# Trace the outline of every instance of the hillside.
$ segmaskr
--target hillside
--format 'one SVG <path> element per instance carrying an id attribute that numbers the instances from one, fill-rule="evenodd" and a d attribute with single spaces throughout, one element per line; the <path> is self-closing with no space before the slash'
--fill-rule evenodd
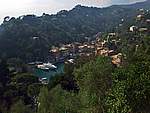
<path id="1" fill-rule="evenodd" d="M 97 8 L 90 8 L 78 5 L 73 9 L 69 11 L 62 11 L 55 15 L 50 15 L 44 14 L 40 18 L 33 15 L 23 16 L 15 19 L 5 18 L 5 22 L 0 26 L 0 51 L 4 56 L 15 57 L 10 59 L 0 58 L 0 113 L 150 113 L 150 35 L 150 10 L 139 8 L 139 2 L 138 4 L 117 6 L 112 6 L 108 8 L 101 9 Z M 51 73 L 52 70 L 56 72 L 59 67 L 55 64 L 48 71 L 45 63 L 32 62 L 27 64 L 25 61 L 41 60 L 45 60 L 47 56 L 54 56 L 55 61 L 61 55 L 68 55 L 73 56 L 68 58 L 63 62 L 62 73 Z M 80 36 L 81 30 L 79 25 L 84 25 L 90 29 L 93 29 L 93 34 L 87 30 L 85 35 L 95 39 L 81 43 L 78 42 L 60 45 L 60 43 L 64 43 L 76 41 L 81 41 L 85 40 L 83 35 Z M 103 17 L 105 20 L 100 21 L 96 20 L 99 13 L 103 13 Z M 32 72 L 38 70 L 46 76 L 39 76 L 35 73 Z M 83 18 L 86 13 L 90 14 L 90 18 Z M 109 27 L 101 25 L 113 23 Z M 124 12 L 120 13 L 115 13 L 121 10 L 124 9 Z M 116 15 L 124 15 L 124 17 L 120 17 Z M 70 27 L 75 26 L 73 31 Z M 150 2 L 143 2 L 141 5 Z M 35 69 L 31 72 L 31 67 Z M 81 18 L 82 22 L 78 23 L 81 20 L 77 18 Z M 97 24 L 93 25 L 95 20 Z M 40 67 L 44 66 L 46 70 Z M 120 24 L 119 18 L 121 18 L 121 22 Z M 50 47 L 53 45 L 57 45 L 54 47 Z M 132 10 L 128 7 L 133 7 Z M 36 65 L 39 69 L 36 69 Z M 111 14 L 112 20 L 110 17 Z"/>
<path id="2" fill-rule="evenodd" d="M 113 6 L 106 8 L 85 7 L 85 6 L 78 5 L 71 10 L 70 11 L 66 11 L 64 10 L 59 12 L 55 15 L 43 14 L 42 16 L 38 17 L 34 15 L 27 15 L 21 16 L 17 18 L 11 17 L 13 18 L 7 17 L 4 20 L 4 21 L 0 27 L 0 56 L 11 57 L 18 57 L 26 61 L 41 60 L 42 60 L 46 59 L 49 50 L 52 45 L 57 45 L 61 43 L 67 43 L 77 41 L 84 41 L 86 36 L 87 37 L 93 38 L 93 35 L 97 34 L 99 32 L 110 32 L 115 30 L 118 26 L 118 25 L 124 21 L 128 20 L 128 24 L 133 19 L 136 14 L 137 10 L 138 9 L 143 7 L 143 6 L 148 8 L 149 4 L 150 6 L 150 1 L 146 1 L 146 2 L 139 3 L 131 5 L 127 5 Z"/>

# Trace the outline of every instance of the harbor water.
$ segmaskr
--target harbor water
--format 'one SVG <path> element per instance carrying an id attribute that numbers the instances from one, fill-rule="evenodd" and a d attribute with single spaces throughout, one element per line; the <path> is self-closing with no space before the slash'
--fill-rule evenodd
<path id="1" fill-rule="evenodd" d="M 57 69 L 53 69 L 47 70 L 46 71 L 41 69 L 35 68 L 34 73 L 34 74 L 40 78 L 47 78 L 49 80 L 51 77 L 57 75 L 55 74 L 60 74 L 64 72 L 64 63 L 58 63 L 54 65 L 57 66 Z"/>

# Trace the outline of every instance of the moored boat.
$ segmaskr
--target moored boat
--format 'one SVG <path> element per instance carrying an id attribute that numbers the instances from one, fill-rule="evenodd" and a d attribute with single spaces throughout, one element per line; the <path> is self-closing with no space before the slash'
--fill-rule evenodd
<path id="1" fill-rule="evenodd" d="M 51 63 L 47 62 L 49 63 L 45 63 L 38 65 L 37 64 L 37 68 L 44 70 L 57 69 L 57 67 Z"/>

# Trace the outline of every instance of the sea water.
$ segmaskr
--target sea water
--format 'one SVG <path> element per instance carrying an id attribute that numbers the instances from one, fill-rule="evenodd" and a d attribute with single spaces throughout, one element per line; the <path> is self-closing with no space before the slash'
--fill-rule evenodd
<path id="1" fill-rule="evenodd" d="M 53 69 L 47 70 L 46 71 L 41 69 L 36 68 L 34 71 L 34 73 L 37 77 L 42 78 L 47 78 L 49 81 L 50 77 L 57 75 L 55 74 L 60 74 L 64 72 L 64 63 L 58 63 L 54 65 L 57 66 L 57 69 Z"/>

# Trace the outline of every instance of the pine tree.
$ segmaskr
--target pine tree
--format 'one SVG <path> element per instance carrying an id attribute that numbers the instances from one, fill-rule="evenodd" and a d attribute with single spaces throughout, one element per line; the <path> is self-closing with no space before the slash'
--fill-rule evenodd
<path id="1" fill-rule="evenodd" d="M 48 98 L 50 98 L 48 90 L 46 87 L 45 87 L 41 88 L 41 90 L 39 96 L 39 102 L 38 109 L 38 113 L 50 113 L 49 106 L 50 108 L 50 99 Z"/>

